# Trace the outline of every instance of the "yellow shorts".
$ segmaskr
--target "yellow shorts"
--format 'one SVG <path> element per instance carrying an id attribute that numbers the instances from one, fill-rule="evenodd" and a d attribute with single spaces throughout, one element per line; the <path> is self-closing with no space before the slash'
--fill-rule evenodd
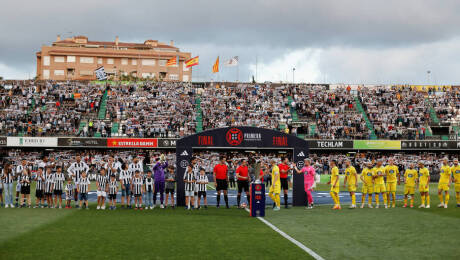
<path id="1" fill-rule="evenodd" d="M 368 185 L 364 184 L 362 187 L 362 193 L 365 194 L 372 194 L 373 192 L 373 184 Z"/>
<path id="2" fill-rule="evenodd" d="M 455 190 L 455 192 L 458 192 L 456 193 L 460 192 L 460 183 L 456 183 L 454 184 Z"/>
<path id="3" fill-rule="evenodd" d="M 424 183 L 420 184 L 419 185 L 419 192 L 429 192 L 429 185 L 423 184 Z"/>
<path id="4" fill-rule="evenodd" d="M 374 187 L 374 193 L 381 193 L 386 192 L 385 184 L 375 184 Z"/>
<path id="5" fill-rule="evenodd" d="M 396 184 L 398 183 L 394 182 L 388 182 L 386 185 L 386 191 L 389 192 L 396 192 Z"/>
<path id="6" fill-rule="evenodd" d="M 332 187 L 332 185 L 330 191 L 332 192 L 339 193 L 340 189 L 339 185 L 335 186 L 337 187 Z"/>
<path id="7" fill-rule="evenodd" d="M 348 191 L 351 192 L 355 192 L 356 190 L 356 185 L 348 185 Z"/>
<path id="8" fill-rule="evenodd" d="M 409 186 L 405 185 L 404 188 L 404 194 L 406 195 L 408 194 L 413 195 L 415 192 L 415 187 L 413 186 Z"/>
<path id="9" fill-rule="evenodd" d="M 281 194 L 280 193 L 281 189 L 280 185 L 275 185 L 273 189 L 273 186 L 270 186 L 269 193 Z"/>
<path id="10" fill-rule="evenodd" d="M 443 191 L 449 191 L 450 187 L 449 188 L 449 184 L 439 183 L 438 186 L 438 190 Z"/>

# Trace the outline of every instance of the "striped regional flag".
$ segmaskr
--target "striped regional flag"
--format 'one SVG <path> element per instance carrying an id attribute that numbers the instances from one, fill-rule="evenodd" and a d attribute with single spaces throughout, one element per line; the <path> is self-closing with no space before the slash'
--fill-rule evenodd
<path id="1" fill-rule="evenodd" d="M 185 62 L 187 68 L 194 66 L 199 64 L 199 56 L 197 56 L 195 57 L 190 59 L 186 61 Z"/>
<path id="2" fill-rule="evenodd" d="M 214 66 L 213 64 L 212 72 L 215 73 L 219 72 L 219 55 L 216 60 Z"/>
<path id="3" fill-rule="evenodd" d="M 172 58 L 167 61 L 167 66 L 174 66 L 178 65 L 178 60 L 179 60 L 178 56 L 176 56 Z"/>

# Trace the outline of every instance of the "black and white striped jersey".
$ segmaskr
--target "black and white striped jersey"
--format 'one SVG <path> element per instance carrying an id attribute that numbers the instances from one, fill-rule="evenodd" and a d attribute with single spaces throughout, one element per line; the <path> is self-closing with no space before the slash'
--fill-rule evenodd
<path id="1" fill-rule="evenodd" d="M 106 189 L 107 184 L 109 180 L 107 175 L 99 175 L 96 177 L 97 185 L 98 189 L 102 191 L 105 191 Z"/>
<path id="2" fill-rule="evenodd" d="M 70 167 L 67 170 L 70 176 L 72 176 L 72 178 L 74 182 L 78 182 L 80 178 L 82 173 L 84 172 L 88 173 L 89 169 L 88 165 L 84 162 L 80 161 L 82 162 L 76 162 L 72 163 Z"/>
<path id="3" fill-rule="evenodd" d="M 16 168 L 16 172 L 15 172 L 17 176 L 21 176 L 23 171 L 25 168 L 24 166 L 20 165 L 19 164 Z"/>
<path id="4" fill-rule="evenodd" d="M 184 181 L 186 181 L 185 184 L 185 191 L 194 191 L 195 189 L 195 184 L 193 183 L 189 183 L 190 181 L 194 181 L 195 179 L 194 173 L 192 172 L 186 172 L 184 175 Z"/>
<path id="5" fill-rule="evenodd" d="M 90 181 L 88 178 L 89 177 L 81 177 L 77 183 L 77 186 L 79 190 L 79 193 L 88 193 L 89 189 Z"/>
<path id="6" fill-rule="evenodd" d="M 132 179 L 132 173 L 128 170 L 121 170 L 120 173 L 120 182 L 123 184 L 130 184 Z"/>
<path id="7" fill-rule="evenodd" d="M 203 175 L 199 174 L 197 179 L 196 186 L 198 192 L 203 191 L 207 191 L 208 176 L 207 178 L 206 174 L 204 175 Z"/>
<path id="8" fill-rule="evenodd" d="M 133 193 L 136 194 L 141 194 L 142 192 L 143 178 L 141 177 L 133 177 L 132 181 L 133 189 Z"/>
<path id="9" fill-rule="evenodd" d="M 62 191 L 64 186 L 65 177 L 63 173 L 61 172 L 59 173 L 55 173 L 54 177 L 54 181 L 55 187 L 54 185 L 54 190 L 58 190 Z"/>
<path id="10" fill-rule="evenodd" d="M 109 194 L 113 194 L 112 195 L 117 193 L 118 185 L 118 183 L 115 179 L 114 181 L 110 181 L 108 185 L 110 186 L 108 186 L 109 188 Z"/>
<path id="11" fill-rule="evenodd" d="M 148 192 L 153 192 L 154 186 L 154 179 L 151 177 L 147 177 L 144 182 L 145 184 L 145 191 Z"/>
<path id="12" fill-rule="evenodd" d="M 48 174 L 46 174 L 45 177 L 45 193 L 49 193 L 53 191 L 54 179 L 54 174 L 52 173 Z"/>
<path id="13" fill-rule="evenodd" d="M 121 169 L 121 163 L 117 161 L 110 163 L 106 163 L 104 166 L 104 167 L 107 171 L 107 174 L 109 177 L 113 175 L 113 176 L 117 177 L 118 173 Z"/>
<path id="14" fill-rule="evenodd" d="M 65 189 L 66 194 L 70 197 L 73 197 L 74 185 L 72 184 L 68 184 L 70 183 L 66 184 Z"/>
<path id="15" fill-rule="evenodd" d="M 130 164 L 128 169 L 131 173 L 133 176 L 137 170 L 138 171 L 142 174 L 143 174 L 143 165 L 141 161 L 137 162 L 139 163 L 134 163 L 134 162 Z"/>
<path id="16" fill-rule="evenodd" d="M 3 169 L 3 183 L 8 184 L 9 184 L 13 183 L 14 179 L 14 174 L 11 170 L 5 171 L 7 170 Z"/>
<path id="17" fill-rule="evenodd" d="M 19 180 L 17 181 L 20 182 L 22 187 L 30 187 L 30 176 L 28 175 L 21 175 Z"/>
<path id="18" fill-rule="evenodd" d="M 37 176 L 35 180 L 36 180 L 36 190 L 44 190 L 45 188 L 45 178 L 42 174 L 41 176 Z"/>

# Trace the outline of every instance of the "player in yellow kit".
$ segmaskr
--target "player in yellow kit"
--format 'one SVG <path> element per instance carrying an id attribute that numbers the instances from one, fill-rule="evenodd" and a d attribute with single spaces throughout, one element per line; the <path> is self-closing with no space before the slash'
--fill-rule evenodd
<path id="1" fill-rule="evenodd" d="M 374 189 L 376 204 L 376 208 L 379 208 L 379 194 L 381 194 L 384 202 L 385 208 L 388 208 L 387 201 L 386 190 L 384 178 L 385 174 L 385 167 L 382 166 L 382 162 L 380 159 L 378 162 L 377 160 L 377 165 L 373 168 L 374 176 Z"/>
<path id="2" fill-rule="evenodd" d="M 430 175 L 429 170 L 425 167 L 423 162 L 419 162 L 419 189 L 421 196 L 421 204 L 418 208 L 430 208 L 430 200 L 429 189 Z M 425 203 L 425 199 L 426 201 L 426 206 Z"/>
<path id="3" fill-rule="evenodd" d="M 269 193 L 270 198 L 274 201 L 276 206 L 273 210 L 275 211 L 279 211 L 280 209 L 280 194 L 281 188 L 280 175 L 279 168 L 276 164 L 275 160 L 271 160 L 270 162 L 272 166 L 272 185 L 270 186 Z"/>
<path id="4" fill-rule="evenodd" d="M 360 178 L 363 183 L 362 190 L 362 195 L 361 208 L 364 208 L 366 193 L 368 196 L 368 204 L 369 208 L 373 208 L 372 203 L 372 198 L 374 182 L 373 178 L 372 163 L 368 162 L 362 171 Z"/>
<path id="5" fill-rule="evenodd" d="M 453 166 L 452 164 L 451 171 L 453 176 L 453 180 L 455 188 L 456 196 L 456 201 L 457 207 L 460 207 L 460 167 L 458 158 L 453 160 Z"/>
<path id="6" fill-rule="evenodd" d="M 350 160 L 346 160 L 345 163 L 346 167 L 347 167 L 345 171 L 345 179 L 343 185 L 345 189 L 347 187 L 350 194 L 351 200 L 352 198 L 352 203 L 350 207 L 350 209 L 352 209 L 356 208 L 356 197 L 355 193 L 357 188 L 357 180 L 358 182 L 357 173 L 355 167 L 351 165 L 351 164 Z"/>
<path id="7" fill-rule="evenodd" d="M 415 188 L 416 184 L 418 181 L 418 175 L 417 171 L 414 166 L 414 163 L 410 163 L 409 169 L 406 169 L 404 175 L 404 184 L 405 182 L 404 189 L 404 206 L 402 207 L 406 208 L 407 206 L 407 202 L 409 196 L 410 199 L 410 207 L 413 208 L 414 206 L 414 200 Z"/>
<path id="8" fill-rule="evenodd" d="M 334 205 L 333 209 L 341 209 L 340 203 L 340 199 L 338 195 L 340 190 L 339 181 L 340 177 L 339 176 L 339 170 L 337 166 L 336 167 L 336 163 L 334 160 L 330 162 L 331 174 L 331 178 L 329 182 L 327 183 L 331 185 L 330 192 L 330 194 L 334 201 Z"/>
<path id="9" fill-rule="evenodd" d="M 440 177 L 438 187 L 438 194 L 440 202 L 439 206 L 437 207 L 442 207 L 447 208 L 450 195 L 449 194 L 449 190 L 451 182 L 451 168 L 448 164 L 448 159 L 446 158 L 444 159 L 443 160 L 443 164 L 440 170 Z M 444 200 L 443 192 L 444 192 L 445 198 Z"/>
<path id="10" fill-rule="evenodd" d="M 398 166 L 394 165 L 394 161 L 393 159 L 389 159 L 389 165 L 385 166 L 386 186 L 387 196 L 389 205 L 390 205 L 394 208 L 396 205 L 396 187 L 397 181 L 399 178 L 399 171 Z"/>

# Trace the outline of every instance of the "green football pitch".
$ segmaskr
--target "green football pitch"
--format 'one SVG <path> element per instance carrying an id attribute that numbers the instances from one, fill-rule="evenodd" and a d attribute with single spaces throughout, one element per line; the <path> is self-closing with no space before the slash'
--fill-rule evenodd
<path id="1" fill-rule="evenodd" d="M 250 218 L 246 211 L 234 208 L 230 209 L 218 209 L 211 207 L 207 210 L 187 211 L 182 208 L 136 211 L 132 210 L 96 211 L 94 205 L 91 210 L 65 209 L 0 209 L 0 259 L 90 259 L 101 258 L 130 259 L 137 258 L 162 259 L 313 259 L 307 253 L 256 218 Z M 275 226 L 325 259 L 459 259 L 460 249 L 458 242 L 460 235 L 460 208 L 455 208 L 455 196 L 452 190 L 449 209 L 440 209 L 435 207 L 439 202 L 436 192 L 436 184 L 431 184 L 431 209 L 418 209 L 401 208 L 402 201 L 397 203 L 398 208 L 386 209 L 343 209 L 339 211 L 330 210 L 330 205 L 321 205 L 312 210 L 297 208 L 283 209 L 278 212 L 267 210 L 265 219 Z M 327 185 L 319 185 L 318 190 L 327 190 Z M 421 200 L 417 195 L 416 204 Z"/>

